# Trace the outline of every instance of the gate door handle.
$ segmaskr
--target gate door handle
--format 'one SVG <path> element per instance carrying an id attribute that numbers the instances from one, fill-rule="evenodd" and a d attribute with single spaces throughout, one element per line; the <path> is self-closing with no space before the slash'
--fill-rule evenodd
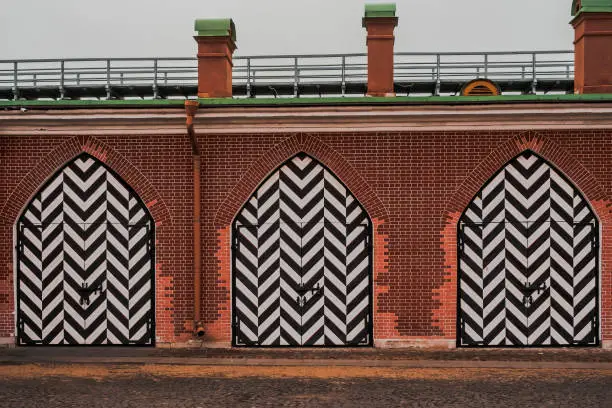
<path id="1" fill-rule="evenodd" d="M 77 289 L 81 297 L 79 302 L 81 305 L 85 304 L 89 305 L 90 303 L 90 296 L 92 293 L 97 294 L 101 294 L 103 291 L 102 283 L 101 282 L 98 286 L 92 287 L 88 287 L 88 284 L 84 282 L 79 289 Z"/>
<path id="2" fill-rule="evenodd" d="M 542 290 L 542 292 L 545 291 L 547 288 L 546 283 L 544 282 L 537 288 L 537 292 L 539 295 Z"/>
<path id="3" fill-rule="evenodd" d="M 323 290 L 323 287 L 318 283 L 317 282 L 316 286 L 312 287 L 311 290 L 312 295 L 313 295 Z"/>

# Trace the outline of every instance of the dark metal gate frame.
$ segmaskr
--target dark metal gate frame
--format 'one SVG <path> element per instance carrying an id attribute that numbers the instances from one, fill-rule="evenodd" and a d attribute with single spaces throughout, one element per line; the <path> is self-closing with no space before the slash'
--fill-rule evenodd
<path id="1" fill-rule="evenodd" d="M 536 156 L 542 160 L 553 169 L 567 182 L 576 189 L 588 205 L 588 207 L 594 215 L 594 223 L 574 223 L 573 225 L 593 225 L 594 237 L 593 250 L 596 251 L 595 262 L 595 278 L 596 292 L 595 296 L 596 312 L 596 323 L 595 332 L 596 340 L 594 344 L 585 344 L 575 343 L 567 345 L 539 345 L 535 346 L 523 345 L 461 345 L 461 288 L 460 289 L 462 273 L 460 266 L 462 250 L 463 232 L 464 225 L 476 225 L 461 222 L 463 215 L 467 209 L 462 213 L 457 224 L 457 254 L 456 258 L 457 272 L 457 283 L 456 294 L 457 298 L 456 311 L 456 348 L 555 348 L 580 347 L 599 347 L 601 342 L 601 329 L 600 322 L 601 318 L 600 297 L 600 266 L 601 248 L 600 243 L 601 227 L 597 214 L 592 208 L 589 202 L 571 179 L 570 179 L 558 168 L 540 155 L 530 150 L 522 151 L 521 154 L 528 152 Z M 473 196 L 469 202 L 472 202 L 480 193 L 485 186 L 499 174 L 505 170 L 506 166 L 518 156 L 516 156 L 506 163 L 488 179 L 482 185 L 481 189 Z"/>
<path id="2" fill-rule="evenodd" d="M 55 178 L 59 174 L 74 161 L 81 158 L 91 158 L 97 161 L 121 183 L 125 188 L 142 202 L 140 195 L 116 172 L 105 163 L 86 153 L 82 153 L 69 160 L 55 172 L 41 185 L 37 189 L 30 200 L 26 204 L 23 208 L 19 217 L 15 225 L 16 231 L 16 243 L 14 249 L 14 256 L 16 267 L 16 276 L 14 290 L 16 307 L 15 324 L 16 336 L 15 340 L 17 345 L 21 347 L 131 347 L 154 347 L 156 343 L 156 277 L 155 261 L 156 259 L 155 244 L 155 222 L 147 207 L 143 205 L 150 224 L 147 228 L 150 229 L 149 235 L 149 244 L 151 268 L 151 317 L 150 336 L 151 340 L 150 344 L 135 343 L 121 344 L 101 344 L 97 345 L 83 344 L 42 344 L 42 342 L 37 342 L 20 344 L 19 341 L 22 335 L 22 331 L 20 321 L 21 312 L 20 305 L 21 294 L 19 289 L 19 285 L 21 277 L 20 256 L 22 252 L 22 241 L 25 212 L 32 203 L 38 193 L 47 187 Z"/>
<path id="3" fill-rule="evenodd" d="M 366 324 L 368 340 L 368 344 L 354 345 L 301 345 L 296 347 L 303 348 L 343 348 L 374 347 L 373 328 L 373 323 L 374 319 L 373 310 L 374 291 L 373 272 L 374 259 L 373 258 L 373 226 L 372 221 L 368 213 L 355 196 L 355 200 L 366 216 L 369 224 L 366 226 L 368 253 L 368 274 L 369 298 L 368 311 L 369 315 Z M 257 226 L 236 226 L 235 219 L 232 221 L 231 250 L 232 257 L 231 270 L 231 299 L 232 304 L 231 317 L 232 347 L 284 348 L 288 348 L 293 346 L 278 345 L 240 344 L 236 341 L 239 322 L 237 321 L 236 310 L 236 266 L 237 240 L 239 228 L 257 228 Z M 343 181 L 326 165 L 312 156 L 304 153 L 299 153 L 292 156 L 274 169 L 264 178 L 259 182 L 254 192 L 287 163 L 300 154 L 304 154 L 316 161 L 324 170 L 329 171 L 348 192 L 352 193 Z M 237 212 L 238 215 L 244 206 L 244 205 Z"/>

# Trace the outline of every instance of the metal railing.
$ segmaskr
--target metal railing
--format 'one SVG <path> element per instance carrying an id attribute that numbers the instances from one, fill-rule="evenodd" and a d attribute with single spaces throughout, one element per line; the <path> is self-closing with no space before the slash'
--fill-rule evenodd
<path id="1" fill-rule="evenodd" d="M 0 99 L 129 98 L 166 98 L 195 96 L 197 92 L 197 62 L 195 58 L 114 58 L 110 59 L 66 59 L 0 60 Z M 420 93 L 436 95 L 443 93 L 457 93 L 463 84 L 475 78 L 489 78 L 499 84 L 503 91 L 529 93 L 556 91 L 570 92 L 574 74 L 573 51 L 541 51 L 537 52 L 440 53 L 396 53 L 394 71 L 396 92 L 409 94 Z M 367 86 L 367 54 L 328 54 L 324 55 L 282 55 L 243 57 L 234 57 L 233 82 L 235 97 L 283 96 L 298 97 L 307 95 L 324 96 L 357 95 L 365 93 Z"/>

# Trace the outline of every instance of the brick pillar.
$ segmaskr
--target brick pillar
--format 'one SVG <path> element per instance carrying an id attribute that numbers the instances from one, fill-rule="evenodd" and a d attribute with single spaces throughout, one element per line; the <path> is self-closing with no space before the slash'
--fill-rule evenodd
<path id="1" fill-rule="evenodd" d="M 367 31 L 368 65 L 368 83 L 367 94 L 370 96 L 395 96 L 394 89 L 393 67 L 394 61 L 393 50 L 394 52 L 394 29 L 397 25 L 399 19 L 395 16 L 396 4 L 367 4 L 365 7 L 365 16 L 363 19 L 363 26 Z"/>
<path id="2" fill-rule="evenodd" d="M 231 19 L 214 19 L 210 20 L 195 20 L 195 26 L 196 36 L 194 37 L 198 44 L 198 97 L 203 98 L 232 97 L 232 57 L 235 50 L 236 32 L 234 24 Z"/>
<path id="3" fill-rule="evenodd" d="M 575 31 L 575 75 L 574 90 L 576 94 L 589 94 L 612 93 L 612 0 L 575 0 L 572 11 L 573 18 L 571 22 Z"/>

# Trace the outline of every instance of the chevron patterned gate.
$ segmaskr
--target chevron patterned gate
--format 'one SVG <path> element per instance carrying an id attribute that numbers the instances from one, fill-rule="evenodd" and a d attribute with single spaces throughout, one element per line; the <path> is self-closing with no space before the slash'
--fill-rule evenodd
<path id="1" fill-rule="evenodd" d="M 371 295 L 371 224 L 365 211 L 342 183 L 327 169 L 311 157 L 301 154 L 288 161 L 263 182 L 236 217 L 233 230 L 233 341 L 234 345 L 263 346 L 358 346 L 372 344 Z"/>
<path id="2" fill-rule="evenodd" d="M 17 320 L 19 345 L 102 345 L 153 344 L 154 288 L 153 221 L 142 201 L 121 179 L 95 158 L 84 154 L 72 161 L 46 183 L 27 206 L 17 225 Z"/>
<path id="3" fill-rule="evenodd" d="M 598 345 L 598 221 L 585 199 L 572 183 L 536 154 L 528 151 L 513 159 L 505 168 L 489 181 L 470 203 L 459 222 L 459 291 L 458 346 L 549 346 Z"/>

